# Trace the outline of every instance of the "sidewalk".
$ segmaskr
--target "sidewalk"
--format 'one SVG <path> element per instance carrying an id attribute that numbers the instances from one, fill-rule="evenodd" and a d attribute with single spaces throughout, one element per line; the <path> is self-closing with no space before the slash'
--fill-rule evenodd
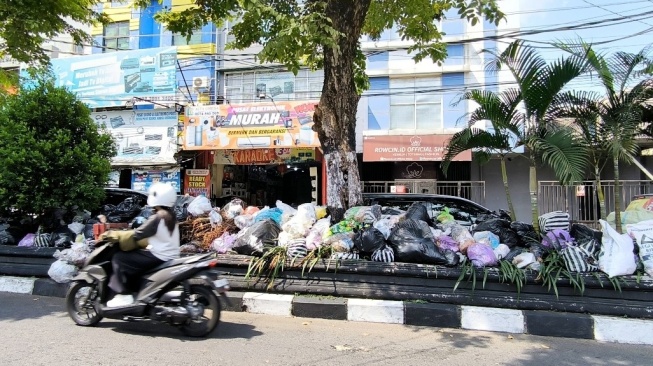
<path id="1" fill-rule="evenodd" d="M 225 311 L 243 311 L 254 313 L 290 317 L 294 316 L 363 322 L 388 323 L 447 328 L 457 328 L 509 333 L 597 340 L 607 342 L 653 345 L 653 320 L 629 319 L 616 317 L 545 311 L 518 310 L 460 305 L 429 303 L 417 301 L 395 301 L 343 298 L 328 296 L 292 295 L 250 292 L 232 292 L 228 294 L 233 305 Z M 50 279 L 6 276 L 0 276 L 0 292 L 28 294 L 39 296 L 65 297 L 68 284 L 59 284 Z"/>

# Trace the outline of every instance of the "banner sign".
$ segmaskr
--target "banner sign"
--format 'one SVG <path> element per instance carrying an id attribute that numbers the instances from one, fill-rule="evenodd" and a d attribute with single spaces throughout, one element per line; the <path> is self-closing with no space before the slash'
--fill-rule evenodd
<path id="1" fill-rule="evenodd" d="M 164 165 L 178 164 L 174 156 L 178 149 L 178 134 L 177 130 L 178 120 L 178 114 L 172 109 L 140 111 L 120 111 L 92 112 L 91 117 L 99 125 L 106 128 L 113 137 L 117 148 L 117 155 L 112 160 L 112 166 L 133 166 Z"/>
<path id="2" fill-rule="evenodd" d="M 377 136 L 363 136 L 363 162 L 369 162 L 392 161 L 441 161 L 446 153 L 446 148 L 448 141 L 453 135 L 416 135 L 412 136 L 388 135 L 379 135 Z M 453 160 L 456 161 L 471 161 L 471 149 L 457 155 Z"/>
<path id="3" fill-rule="evenodd" d="M 260 103 L 187 107 L 187 116 L 184 123 L 184 149 L 189 150 L 244 149 L 314 147 L 320 147 L 317 133 L 312 130 L 313 122 L 313 115 L 317 101 L 281 101 L 273 103 Z"/>
<path id="4" fill-rule="evenodd" d="M 177 52 L 175 47 L 146 49 L 114 52 L 67 58 L 51 59 L 52 69 L 58 86 L 64 86 L 78 95 L 79 99 L 92 108 L 121 106 L 136 97 L 156 102 L 169 101 L 174 101 L 177 87 L 176 79 L 177 57 Z"/>
<path id="5" fill-rule="evenodd" d="M 316 157 L 314 148 L 284 148 L 282 149 L 258 149 L 236 150 L 218 150 L 215 154 L 215 163 L 227 165 L 250 165 L 255 164 L 262 165 L 315 160 Z"/>
<path id="6" fill-rule="evenodd" d="M 210 175 L 210 171 L 207 169 L 190 169 L 185 171 L 184 189 L 184 193 L 188 194 L 191 196 L 198 196 L 202 195 L 206 197 L 210 197 L 211 180 Z"/>
<path id="7" fill-rule="evenodd" d="M 141 192 L 147 193 L 151 185 L 158 182 L 162 182 L 170 184 L 174 187 L 178 194 L 180 192 L 181 182 L 180 170 L 179 169 L 161 170 L 132 170 L 132 189 Z"/>

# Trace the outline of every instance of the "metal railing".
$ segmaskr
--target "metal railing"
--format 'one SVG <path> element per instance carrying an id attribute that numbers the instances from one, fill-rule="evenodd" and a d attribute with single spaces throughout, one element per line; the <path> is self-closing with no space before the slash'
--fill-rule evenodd
<path id="1" fill-rule="evenodd" d="M 393 181 L 362 181 L 363 193 L 391 193 L 394 186 L 406 186 L 406 193 L 420 193 L 448 195 L 462 197 L 473 201 L 483 205 L 485 202 L 485 181 L 448 181 L 426 180 L 397 180 Z"/>
<path id="2" fill-rule="evenodd" d="M 564 186 L 555 181 L 540 181 L 538 184 L 538 209 L 540 214 L 558 210 L 568 212 L 572 221 L 586 223 L 597 223 L 600 217 L 600 207 L 603 203 L 599 202 L 594 182 L 584 182 L 571 186 Z M 622 201 L 622 210 L 624 210 L 636 195 L 647 194 L 653 193 L 653 182 L 648 180 L 625 180 L 621 182 L 621 189 L 619 193 Z M 615 196 L 614 181 L 600 181 L 605 196 L 606 214 L 614 211 L 615 206 L 614 202 Z"/>

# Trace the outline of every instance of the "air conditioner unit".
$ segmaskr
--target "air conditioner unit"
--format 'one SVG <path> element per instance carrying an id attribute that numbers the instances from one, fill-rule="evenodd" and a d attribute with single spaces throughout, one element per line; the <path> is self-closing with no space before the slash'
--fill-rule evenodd
<path id="1" fill-rule="evenodd" d="M 271 143 L 271 138 L 269 137 L 246 137 L 244 138 L 238 138 L 237 141 L 237 146 L 240 147 L 269 147 Z"/>
<path id="2" fill-rule="evenodd" d="M 208 88 L 209 86 L 209 78 L 207 77 L 194 77 L 193 80 L 193 87 L 197 89 L 200 88 Z"/>

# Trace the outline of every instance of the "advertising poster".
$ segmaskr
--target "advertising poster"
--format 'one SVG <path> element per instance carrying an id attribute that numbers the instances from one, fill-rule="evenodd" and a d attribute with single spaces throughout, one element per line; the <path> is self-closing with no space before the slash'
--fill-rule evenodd
<path id="1" fill-rule="evenodd" d="M 134 97 L 156 102 L 169 101 L 174 101 L 177 87 L 176 79 L 177 55 L 175 47 L 147 49 L 114 52 L 69 58 L 51 59 L 52 70 L 58 86 L 65 86 L 71 91 L 77 94 L 79 98 L 91 108 L 122 106 Z"/>
<path id="2" fill-rule="evenodd" d="M 235 150 L 218 150 L 215 154 L 215 163 L 227 165 L 250 165 L 254 164 L 263 165 L 280 163 L 308 161 L 315 160 L 316 156 L 314 148 L 283 148 L 281 149 L 257 149 Z"/>
<path id="3" fill-rule="evenodd" d="M 210 173 L 209 169 L 190 169 L 185 171 L 184 190 L 185 194 L 196 197 L 202 195 L 206 197 L 210 197 L 211 184 Z"/>
<path id="4" fill-rule="evenodd" d="M 93 112 L 90 117 L 100 126 L 105 128 L 113 136 L 117 150 L 117 155 L 112 160 L 112 166 L 145 166 L 178 164 L 174 156 L 178 149 L 178 139 L 177 134 L 178 114 L 172 109 L 156 109 L 139 111 L 130 110 L 124 111 Z"/>
<path id="5" fill-rule="evenodd" d="M 313 130 L 313 114 L 318 101 L 281 101 L 272 103 L 233 104 L 191 107 L 187 107 L 187 116 L 184 122 L 184 149 L 189 150 L 242 149 L 320 147 L 317 135 Z"/>
<path id="6" fill-rule="evenodd" d="M 132 189 L 141 192 L 147 193 L 151 185 L 158 182 L 170 183 L 176 190 L 178 194 L 180 192 L 181 182 L 181 178 L 179 169 L 172 169 L 168 170 L 132 170 Z"/>
<path id="7" fill-rule="evenodd" d="M 387 135 L 369 136 L 363 136 L 363 162 L 369 162 L 392 161 L 441 161 L 446 153 L 446 147 L 448 142 L 452 135 L 416 135 L 412 136 L 408 135 Z M 456 161 L 471 161 L 471 149 L 457 155 L 453 160 Z"/>

